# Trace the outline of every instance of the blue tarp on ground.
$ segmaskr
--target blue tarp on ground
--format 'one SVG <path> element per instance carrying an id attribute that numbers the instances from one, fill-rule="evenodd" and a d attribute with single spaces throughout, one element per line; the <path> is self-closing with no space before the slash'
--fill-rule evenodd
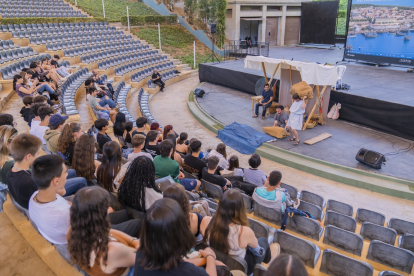
<path id="1" fill-rule="evenodd" d="M 264 142 L 275 140 L 275 138 L 271 136 L 262 133 L 245 124 L 240 124 L 235 122 L 231 124 L 226 126 L 225 126 L 223 130 L 218 130 L 218 138 L 222 140 L 223 143 L 232 148 L 243 154 L 253 154 L 256 148 L 260 146 Z"/>

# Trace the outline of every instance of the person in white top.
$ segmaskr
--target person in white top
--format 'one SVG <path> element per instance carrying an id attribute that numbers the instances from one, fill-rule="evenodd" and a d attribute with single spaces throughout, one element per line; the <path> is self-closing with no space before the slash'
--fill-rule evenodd
<path id="1" fill-rule="evenodd" d="M 32 124 L 32 126 L 30 130 L 30 134 L 34 135 L 40 139 L 44 145 L 46 144 L 46 140 L 44 139 L 44 135 L 46 130 L 49 129 L 49 120 L 50 118 L 54 113 L 53 109 L 49 106 L 44 106 L 40 107 L 38 111 L 38 116 L 40 117 L 41 121 L 39 125 Z"/>
<path id="2" fill-rule="evenodd" d="M 146 152 L 142 152 L 143 147 L 144 149 L 146 138 L 144 135 L 140 134 L 135 134 L 132 138 L 131 142 L 134 148 L 134 151 L 128 155 L 128 157 L 127 161 L 130 162 L 134 160 L 136 158 L 140 156 L 145 156 L 153 160 L 153 158 L 151 154 Z"/>
<path id="3" fill-rule="evenodd" d="M 293 101 L 292 105 L 289 110 L 290 112 L 288 121 L 286 127 L 287 130 L 292 133 L 293 138 L 287 140 L 290 141 L 296 141 L 292 144 L 294 145 L 299 145 L 300 142 L 297 130 L 302 130 L 303 124 L 303 115 L 305 112 L 306 106 L 306 102 L 307 96 L 304 96 L 302 101 L 299 96 L 296 92 L 292 97 Z"/>
<path id="4" fill-rule="evenodd" d="M 211 150 L 208 155 L 208 157 L 212 156 L 216 156 L 219 158 L 219 162 L 218 166 L 222 168 L 223 169 L 227 169 L 228 167 L 227 156 L 226 149 L 226 145 L 223 143 L 219 143 L 216 148 L 215 150 Z"/>
<path id="5" fill-rule="evenodd" d="M 65 186 L 67 174 L 67 170 L 63 159 L 57 155 L 45 155 L 38 158 L 33 162 L 32 169 L 32 177 L 38 188 L 38 191 L 34 192 L 29 201 L 29 215 L 31 219 L 36 225 L 41 235 L 53 244 L 67 244 L 67 240 L 66 236 L 68 232 L 70 224 L 70 203 L 61 196 L 66 193 Z"/>

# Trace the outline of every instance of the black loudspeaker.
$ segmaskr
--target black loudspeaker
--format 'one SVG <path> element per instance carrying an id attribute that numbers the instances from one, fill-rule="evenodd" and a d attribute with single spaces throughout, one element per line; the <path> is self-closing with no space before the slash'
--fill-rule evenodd
<path id="1" fill-rule="evenodd" d="M 204 96 L 205 92 L 205 91 L 199 88 L 197 88 L 196 90 L 195 88 L 194 95 L 197 97 L 202 98 Z"/>
<path id="2" fill-rule="evenodd" d="M 216 32 L 216 23 L 211 23 L 211 34 L 215 34 Z"/>
<path id="3" fill-rule="evenodd" d="M 386 160 L 385 156 L 383 154 L 373 151 L 362 148 L 361 148 L 355 157 L 357 161 L 376 169 L 381 169 L 382 164 L 385 164 Z"/>

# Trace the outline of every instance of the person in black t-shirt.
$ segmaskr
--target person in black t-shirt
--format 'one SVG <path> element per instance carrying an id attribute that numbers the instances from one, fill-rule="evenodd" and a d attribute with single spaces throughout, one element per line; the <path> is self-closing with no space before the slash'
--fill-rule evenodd
<path id="1" fill-rule="evenodd" d="M 151 154 L 153 158 L 158 155 L 160 155 L 160 151 L 158 141 L 158 132 L 154 130 L 152 130 L 148 132 L 147 139 L 148 143 L 146 146 L 144 151 Z"/>
<path id="2" fill-rule="evenodd" d="M 216 156 L 211 156 L 210 158 L 209 156 L 207 163 L 207 168 L 202 169 L 202 179 L 213 184 L 214 184 L 221 186 L 225 191 L 231 184 L 231 182 L 222 176 L 220 175 L 215 174 L 216 171 L 218 166 L 219 160 L 220 159 Z"/>
<path id="3" fill-rule="evenodd" d="M 183 168 L 187 171 L 191 173 L 198 173 L 198 176 L 200 180 L 201 178 L 203 169 L 207 167 L 206 163 L 205 161 L 198 158 L 201 151 L 201 147 L 202 143 L 198 140 L 197 141 L 196 139 L 191 142 L 189 146 L 190 146 L 192 153 L 189 153 L 184 157 Z"/>
<path id="4" fill-rule="evenodd" d="M 147 123 L 147 118 L 143 117 L 138 117 L 136 121 L 136 129 L 132 132 L 131 139 L 132 139 L 135 134 L 140 134 L 146 136 L 145 145 L 143 149 L 144 150 L 146 149 L 146 145 L 147 147 L 149 141 L 148 140 L 147 134 L 145 132 L 145 127 Z"/>
<path id="5" fill-rule="evenodd" d="M 160 91 L 162 91 L 162 93 L 165 86 L 165 84 L 161 79 L 162 77 L 161 76 L 158 72 L 157 69 L 154 69 L 152 76 L 152 79 L 154 83 L 159 85 L 160 87 Z"/>
<path id="6" fill-rule="evenodd" d="M 106 134 L 106 130 L 108 129 L 108 125 L 109 125 L 108 121 L 104 119 L 98 119 L 100 120 L 96 120 L 94 124 L 95 128 L 98 129 L 99 133 L 97 135 L 97 141 L 102 152 L 103 147 L 105 144 L 106 143 L 112 141 L 110 137 Z"/>

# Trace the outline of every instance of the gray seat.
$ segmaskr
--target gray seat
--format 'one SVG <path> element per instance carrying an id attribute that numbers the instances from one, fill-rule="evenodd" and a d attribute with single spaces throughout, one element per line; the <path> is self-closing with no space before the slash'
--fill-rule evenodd
<path id="1" fill-rule="evenodd" d="M 330 199 L 327 202 L 326 211 L 332 211 L 349 216 L 353 217 L 353 208 L 351 205 L 341 202 Z"/>
<path id="2" fill-rule="evenodd" d="M 407 273 L 411 273 L 413 267 L 414 261 L 414 253 L 408 250 L 393 246 L 383 242 L 376 240 L 371 242 L 368 250 L 367 259 L 374 261 L 393 268 Z"/>
<path id="3" fill-rule="evenodd" d="M 378 276 L 404 276 L 400 274 L 392 271 L 383 271 L 379 273 Z"/>
<path id="4" fill-rule="evenodd" d="M 323 253 L 320 271 L 328 275 L 333 276 L 345 276 L 343 275 L 352 276 L 372 276 L 374 271 L 373 267 L 369 264 L 346 256 L 329 249 L 325 249 Z"/>
<path id="5" fill-rule="evenodd" d="M 299 193 L 296 187 L 283 183 L 280 184 L 281 188 L 286 189 L 292 200 L 296 200 L 298 197 Z"/>
<path id="6" fill-rule="evenodd" d="M 264 237 L 267 239 L 268 239 L 269 244 L 273 243 L 274 235 L 274 234 L 276 230 L 274 228 L 267 225 L 266 224 L 259 221 L 255 220 L 251 218 L 248 218 L 249 224 L 249 226 L 253 231 L 256 237 L 257 238 Z"/>
<path id="7" fill-rule="evenodd" d="M 206 193 L 214 197 L 214 198 L 221 199 L 222 195 L 223 195 L 223 191 L 221 187 L 217 185 L 213 184 L 202 179 L 201 178 L 202 185 L 203 183 L 204 190 Z"/>
<path id="8" fill-rule="evenodd" d="M 314 268 L 317 262 L 320 255 L 320 250 L 318 246 L 309 241 L 300 238 L 278 229 L 275 233 L 274 238 L 274 242 L 279 243 L 281 252 L 283 254 L 288 254 L 293 255 L 297 257 L 303 261 L 305 265 L 309 267 Z"/>
<path id="9" fill-rule="evenodd" d="M 414 235 L 409 234 L 405 234 L 401 236 L 400 235 L 398 242 L 398 246 L 401 248 L 403 248 L 411 251 L 414 252 Z"/>
<path id="10" fill-rule="evenodd" d="M 393 229 L 384 227 L 379 225 L 368 222 L 364 222 L 361 227 L 361 229 L 360 234 L 366 239 L 370 241 L 375 240 L 379 240 L 388 244 L 393 245 L 395 244 L 395 240 L 397 236 L 397 232 Z"/>
<path id="11" fill-rule="evenodd" d="M 243 193 L 242 194 L 241 192 L 242 196 L 246 210 L 246 212 L 250 214 L 251 213 L 253 212 L 252 206 L 253 202 L 252 198 L 250 196 Z"/>
<path id="12" fill-rule="evenodd" d="M 189 199 L 189 200 L 194 201 L 198 201 L 199 199 L 198 195 L 189 191 L 185 191 L 187 196 Z"/>
<path id="13" fill-rule="evenodd" d="M 256 265 L 253 272 L 253 276 L 265 276 L 267 271 L 267 269 L 263 266 L 260 264 L 256 264 Z"/>
<path id="14" fill-rule="evenodd" d="M 369 210 L 361 208 L 358 208 L 357 211 L 356 215 L 356 219 L 358 223 L 369 222 L 383 226 L 384 226 L 385 221 L 385 217 L 383 214 Z"/>
<path id="15" fill-rule="evenodd" d="M 68 250 L 68 245 L 66 244 L 60 244 L 58 245 L 56 244 L 54 245 L 55 249 L 64 260 L 68 263 L 72 265 L 72 261 Z M 89 274 L 80 268 L 79 265 L 74 265 L 75 268 L 83 275 L 89 275 Z"/>
<path id="16" fill-rule="evenodd" d="M 319 241 L 320 238 L 323 232 L 324 227 L 321 227 L 320 223 L 313 219 L 307 218 L 308 217 L 298 216 L 295 215 L 292 217 L 289 216 L 287 221 L 286 228 L 287 229 L 295 232 L 312 239 Z"/>
<path id="17" fill-rule="evenodd" d="M 363 238 L 361 235 L 348 231 L 342 229 L 331 225 L 325 227 L 325 232 L 323 242 L 324 243 L 332 246 L 355 255 L 361 256 L 363 245 Z"/>
<path id="18" fill-rule="evenodd" d="M 324 217 L 324 213 L 320 207 L 311 203 L 305 201 L 301 201 L 298 207 L 299 210 L 306 212 L 308 212 L 314 216 L 317 220 L 322 221 Z"/>
<path id="19" fill-rule="evenodd" d="M 305 201 L 313 204 L 319 206 L 323 210 L 326 204 L 323 197 L 317 194 L 304 190 L 302 190 L 300 195 L 300 199 L 303 201 Z"/>
<path id="20" fill-rule="evenodd" d="M 389 222 L 388 223 L 388 227 L 396 230 L 399 235 L 408 234 L 413 234 L 414 236 L 414 223 L 412 222 L 399 219 L 395 218 L 391 218 Z"/>
<path id="21" fill-rule="evenodd" d="M 332 211 L 327 211 L 326 216 L 324 223 L 325 227 L 327 225 L 332 225 L 337 227 L 351 232 L 355 232 L 357 223 L 355 218 L 348 216 Z"/>
<path id="22" fill-rule="evenodd" d="M 254 214 L 255 216 L 280 226 L 281 225 L 282 215 L 281 211 L 278 210 L 265 207 L 264 206 L 259 204 L 259 203 L 255 201 L 253 202 L 253 206 Z"/>
<path id="23" fill-rule="evenodd" d="M 230 270 L 238 270 L 242 271 L 247 274 L 247 264 L 245 260 L 237 256 L 230 256 L 223 253 L 211 247 L 214 251 L 216 255 L 216 259 L 224 263 L 229 269 Z"/>
<path id="24" fill-rule="evenodd" d="M 10 193 L 9 194 L 10 198 L 13 204 L 19 212 L 20 211 L 28 220 L 29 218 L 29 214 L 28 209 L 27 209 L 23 207 L 16 201 L 14 199 Z"/>

